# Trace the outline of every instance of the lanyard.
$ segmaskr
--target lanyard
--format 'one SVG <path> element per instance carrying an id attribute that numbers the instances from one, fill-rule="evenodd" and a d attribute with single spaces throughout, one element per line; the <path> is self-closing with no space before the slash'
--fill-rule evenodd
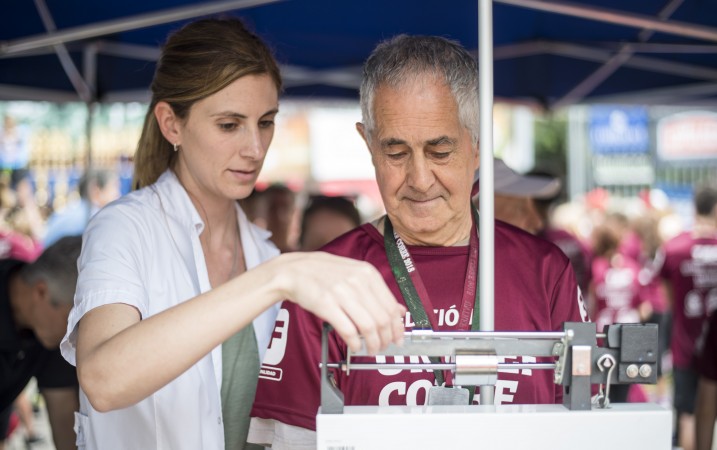
<path id="1" fill-rule="evenodd" d="M 438 323 L 429 295 L 405 244 L 399 235 L 395 232 L 388 216 L 386 216 L 384 224 L 384 241 L 387 257 L 394 276 L 417 329 L 437 329 Z M 479 222 L 477 210 L 472 206 L 472 217 L 478 232 L 470 233 L 469 246 L 469 258 L 466 270 L 464 289 L 460 310 L 459 329 L 465 330 L 469 328 L 474 331 L 479 329 L 480 315 L 480 293 L 478 287 L 478 242 Z M 434 370 L 435 378 L 439 386 L 443 384 L 444 376 L 441 370 Z M 471 387 L 470 392 L 471 403 L 475 387 Z M 471 306 L 473 308 L 472 321 L 469 316 Z M 433 363 L 440 362 L 435 358 L 430 358 Z M 474 301 L 470 302 L 472 296 Z"/>

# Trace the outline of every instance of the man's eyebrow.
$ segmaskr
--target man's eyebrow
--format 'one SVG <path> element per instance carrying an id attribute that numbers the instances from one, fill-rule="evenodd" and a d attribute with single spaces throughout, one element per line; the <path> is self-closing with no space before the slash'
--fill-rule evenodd
<path id="1" fill-rule="evenodd" d="M 449 145 L 456 145 L 456 139 L 452 138 L 449 137 L 444 135 L 437 138 L 433 139 L 427 141 L 426 144 L 430 146 Z"/>
<path id="2" fill-rule="evenodd" d="M 396 145 L 401 145 L 406 144 L 406 141 L 401 139 L 395 138 L 387 138 L 380 141 L 381 148 L 382 147 L 388 147 Z"/>

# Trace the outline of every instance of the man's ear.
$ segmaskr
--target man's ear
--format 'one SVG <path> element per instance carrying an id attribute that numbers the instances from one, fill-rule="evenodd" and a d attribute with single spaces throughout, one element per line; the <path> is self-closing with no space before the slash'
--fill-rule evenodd
<path id="1" fill-rule="evenodd" d="M 172 144 L 181 144 L 181 134 L 179 128 L 179 119 L 175 114 L 170 105 L 167 102 L 161 101 L 157 103 L 154 109 L 154 113 L 160 129 L 164 137 Z"/>
<path id="2" fill-rule="evenodd" d="M 50 295 L 49 288 L 47 282 L 43 280 L 39 280 L 34 283 L 33 288 L 33 299 L 35 302 L 48 303 L 50 302 Z"/>
<path id="3" fill-rule="evenodd" d="M 355 125 L 357 131 L 360 135 L 366 144 L 370 151 L 370 149 L 367 138 L 366 134 L 366 130 L 364 124 L 358 121 Z"/>
<path id="4" fill-rule="evenodd" d="M 369 152 L 371 156 L 372 163 L 375 166 L 373 155 L 373 151 L 371 150 L 371 146 L 369 145 L 369 141 L 367 131 L 364 124 L 360 122 L 356 122 L 356 129 L 364 141 Z"/>

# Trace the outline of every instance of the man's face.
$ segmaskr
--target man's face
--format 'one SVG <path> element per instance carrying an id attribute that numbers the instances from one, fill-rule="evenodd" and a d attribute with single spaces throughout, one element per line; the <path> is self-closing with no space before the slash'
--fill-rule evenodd
<path id="1" fill-rule="evenodd" d="M 496 194 L 494 204 L 494 218 L 509 223 L 532 234 L 537 234 L 542 231 L 545 225 L 535 206 L 531 198 L 525 197 L 515 197 Z"/>
<path id="2" fill-rule="evenodd" d="M 46 286 L 35 285 L 34 296 L 30 315 L 31 327 L 36 337 L 45 348 L 54 349 L 58 347 L 66 331 L 68 316 L 73 304 L 54 304 L 50 299 Z"/>
<path id="3" fill-rule="evenodd" d="M 471 225 L 470 194 L 474 173 L 479 163 L 478 147 L 472 141 L 470 132 L 459 122 L 458 107 L 447 85 L 429 74 L 396 88 L 381 86 L 375 91 L 373 110 L 375 125 L 371 139 L 367 139 L 362 123 L 357 125 L 370 150 L 378 184 L 387 213 L 397 231 L 407 243 L 423 245 L 453 245 L 456 238 L 463 239 Z"/>

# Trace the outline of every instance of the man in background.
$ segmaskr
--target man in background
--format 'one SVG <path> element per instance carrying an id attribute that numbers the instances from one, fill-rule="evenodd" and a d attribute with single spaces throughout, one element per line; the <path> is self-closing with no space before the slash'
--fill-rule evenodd
<path id="1" fill-rule="evenodd" d="M 318 195 L 311 196 L 302 213 L 301 226 L 299 241 L 300 251 L 312 251 L 317 250 L 341 235 L 357 227 L 361 224 L 360 214 L 353 201 L 347 197 Z"/>
<path id="2" fill-rule="evenodd" d="M 46 248 L 64 236 L 78 236 L 82 234 L 90 218 L 104 206 L 120 196 L 120 185 L 119 176 L 111 171 L 103 169 L 89 169 L 82 176 L 79 185 L 80 198 L 70 203 L 62 210 L 52 214 L 48 219 L 43 242 Z"/>
<path id="3" fill-rule="evenodd" d="M 80 253 L 81 237 L 75 236 L 61 239 L 45 250 L 35 262 L 29 263 L 11 259 L 0 260 L 0 280 L 2 287 L 0 294 L 0 436 L 5 436 L 13 402 L 32 377 L 36 377 L 39 390 L 45 400 L 57 450 L 75 449 L 74 412 L 79 409 L 78 386 L 75 368 L 66 362 L 59 353 L 58 346 L 67 328 L 67 318 L 72 305 L 77 279 L 77 259 Z"/>
<path id="4" fill-rule="evenodd" d="M 497 157 L 494 161 L 494 200 L 495 218 L 515 226 L 557 245 L 570 260 L 582 293 L 587 293 L 590 280 L 590 264 L 591 256 L 588 246 L 569 231 L 555 226 L 551 219 L 551 209 L 559 202 L 562 186 L 560 179 L 546 173 L 533 172 L 526 174 L 521 174 L 513 170 Z M 478 201 L 477 190 L 474 189 L 474 201 Z M 476 178 L 476 185 L 480 182 Z"/>
<path id="5" fill-rule="evenodd" d="M 693 450 L 695 443 L 695 404 L 698 381 L 698 375 L 694 367 L 694 361 L 696 342 L 707 322 L 717 305 L 717 189 L 713 186 L 703 186 L 696 188 L 694 196 L 695 219 L 691 230 L 682 233 L 666 242 L 658 252 L 656 258 L 656 271 L 665 283 L 672 314 L 671 348 L 673 361 L 674 394 L 673 398 L 674 406 L 677 416 L 677 444 L 685 450 Z"/>

